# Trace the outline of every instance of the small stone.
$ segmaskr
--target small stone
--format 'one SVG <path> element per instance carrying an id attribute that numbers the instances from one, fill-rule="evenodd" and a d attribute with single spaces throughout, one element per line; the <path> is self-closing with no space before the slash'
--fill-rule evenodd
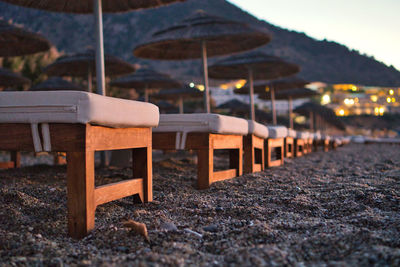
<path id="1" fill-rule="evenodd" d="M 128 252 L 129 250 L 127 247 L 123 246 L 118 246 L 117 249 L 118 251 L 123 252 Z"/>
<path id="2" fill-rule="evenodd" d="M 161 222 L 160 228 L 161 230 L 169 232 L 174 232 L 178 231 L 178 229 L 174 223 L 170 222 L 163 222 L 162 224 Z"/>
<path id="3" fill-rule="evenodd" d="M 224 210 L 224 208 L 222 207 L 217 207 L 214 209 L 218 212 L 220 212 Z"/>
<path id="4" fill-rule="evenodd" d="M 206 226 L 202 229 L 205 231 L 210 232 L 218 232 L 218 226 L 214 224 Z"/>

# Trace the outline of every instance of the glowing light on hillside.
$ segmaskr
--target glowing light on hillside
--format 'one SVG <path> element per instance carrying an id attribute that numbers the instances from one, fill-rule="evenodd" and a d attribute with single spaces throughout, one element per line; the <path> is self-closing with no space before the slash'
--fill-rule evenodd
<path id="1" fill-rule="evenodd" d="M 392 101 L 393 103 L 397 101 L 396 100 L 395 98 L 392 98 Z"/>
<path id="2" fill-rule="evenodd" d="M 322 105 L 326 105 L 330 103 L 331 103 L 331 99 L 330 95 L 326 94 L 322 96 L 321 103 Z"/>
<path id="3" fill-rule="evenodd" d="M 390 95 L 393 95 L 394 94 L 394 90 L 392 89 L 390 89 L 389 92 Z"/>
<path id="4" fill-rule="evenodd" d="M 196 85 L 192 82 L 188 85 L 192 88 L 196 87 L 194 86 Z"/>
<path id="5" fill-rule="evenodd" d="M 204 91 L 205 89 L 204 85 L 198 85 L 196 86 L 200 91 Z"/>
<path id="6" fill-rule="evenodd" d="M 371 95 L 370 97 L 371 101 L 376 102 L 378 101 L 378 97 L 375 95 Z"/>
<path id="7" fill-rule="evenodd" d="M 385 110 L 385 108 L 384 107 L 380 107 L 379 110 L 380 115 L 382 116 L 384 114 Z"/>
<path id="8" fill-rule="evenodd" d="M 346 98 L 345 100 L 344 98 L 344 103 L 347 105 L 354 105 L 355 102 L 354 99 L 352 99 Z"/>
<path id="9" fill-rule="evenodd" d="M 342 109 L 340 109 L 339 112 L 339 116 L 344 116 L 345 115 L 345 111 Z"/>
<path id="10" fill-rule="evenodd" d="M 387 97 L 386 101 L 388 102 L 386 103 L 391 103 L 392 101 L 393 100 L 389 97 Z"/>

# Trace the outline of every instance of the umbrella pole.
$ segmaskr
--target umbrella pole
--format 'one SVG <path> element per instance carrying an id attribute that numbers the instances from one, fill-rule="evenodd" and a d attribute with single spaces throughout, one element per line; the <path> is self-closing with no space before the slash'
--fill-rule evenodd
<path id="1" fill-rule="evenodd" d="M 293 109 L 292 97 L 289 97 L 288 102 L 289 108 L 288 106 L 289 110 L 289 125 L 290 129 L 294 129 L 293 120 L 293 113 L 292 115 Z"/>
<path id="2" fill-rule="evenodd" d="M 97 93 L 101 95 L 105 95 L 105 78 L 104 55 L 103 32 L 102 9 L 102 0 L 94 0 L 94 11 L 96 26 L 96 67 L 97 89 Z"/>
<path id="3" fill-rule="evenodd" d="M 206 41 L 202 41 L 202 61 L 203 65 L 204 85 L 204 91 L 205 89 L 204 96 L 204 102 L 205 111 L 206 113 L 210 113 L 210 97 L 209 88 L 208 71 L 207 52 Z"/>
<path id="4" fill-rule="evenodd" d="M 273 86 L 271 86 L 271 99 L 272 113 L 273 121 L 273 125 L 276 125 L 277 123 L 276 111 L 275 106 L 275 92 Z"/>
<path id="5" fill-rule="evenodd" d="M 184 114 L 184 111 L 183 98 L 184 97 L 180 96 L 178 101 L 179 107 L 179 112 L 180 114 Z"/>
<path id="6" fill-rule="evenodd" d="M 251 69 L 249 69 L 249 74 L 250 92 L 250 119 L 254 121 L 255 121 L 255 114 L 254 97 L 254 89 L 253 74 L 253 70 Z"/>
<path id="7" fill-rule="evenodd" d="M 88 71 L 87 86 L 87 90 L 88 92 L 92 92 L 92 74 L 91 69 L 89 64 Z"/>
<path id="8" fill-rule="evenodd" d="M 310 111 L 310 130 L 312 130 L 313 132 L 314 128 L 314 116 L 313 112 Z"/>

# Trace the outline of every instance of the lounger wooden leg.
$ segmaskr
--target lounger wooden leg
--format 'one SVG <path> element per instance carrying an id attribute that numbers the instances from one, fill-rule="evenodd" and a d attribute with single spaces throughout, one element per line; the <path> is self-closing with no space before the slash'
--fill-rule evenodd
<path id="1" fill-rule="evenodd" d="M 88 234 L 88 232 L 94 228 L 95 216 L 95 209 L 94 192 L 95 188 L 94 171 L 94 151 L 86 151 L 82 152 L 67 152 L 67 177 L 68 219 L 68 230 L 71 237 L 79 239 Z"/>
<path id="2" fill-rule="evenodd" d="M 243 152 L 242 148 L 237 148 L 239 149 L 233 149 L 229 151 L 229 168 L 232 169 L 236 169 L 236 176 L 241 176 L 243 173 L 243 163 L 242 158 Z M 252 150 L 254 154 L 254 147 Z M 253 158 L 254 160 L 254 156 L 253 154 Z"/>
<path id="3" fill-rule="evenodd" d="M 278 159 L 280 159 L 281 163 L 282 166 L 284 163 L 284 147 L 282 143 L 282 146 L 274 148 L 276 149 L 277 160 Z"/>
<path id="4" fill-rule="evenodd" d="M 140 200 L 143 202 L 150 202 L 153 200 L 152 181 L 152 150 L 151 147 L 132 149 L 132 158 L 133 178 L 143 178 L 143 199 Z M 134 200 L 139 200 L 141 197 L 137 198 Z M 134 201 L 137 202 L 139 201 Z"/>
<path id="5" fill-rule="evenodd" d="M 254 172 L 255 156 L 255 152 L 252 136 L 245 136 L 243 137 L 244 151 L 244 172 L 245 174 L 252 173 Z M 235 165 L 234 168 L 236 168 Z"/>
<path id="6" fill-rule="evenodd" d="M 205 189 L 209 188 L 210 184 L 212 183 L 213 173 L 213 149 L 209 148 L 211 149 L 200 149 L 197 151 L 198 159 L 198 189 Z"/>
<path id="7" fill-rule="evenodd" d="M 14 168 L 20 168 L 21 156 L 20 152 L 16 151 L 12 151 L 11 154 L 11 160 L 14 164 Z"/>

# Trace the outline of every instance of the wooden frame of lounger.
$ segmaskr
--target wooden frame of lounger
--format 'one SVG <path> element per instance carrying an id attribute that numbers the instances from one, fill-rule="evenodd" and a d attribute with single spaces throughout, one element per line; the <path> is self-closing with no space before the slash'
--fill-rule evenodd
<path id="1" fill-rule="evenodd" d="M 196 150 L 198 157 L 198 162 L 197 183 L 198 189 L 205 189 L 209 188 L 211 184 L 215 182 L 233 178 L 243 174 L 243 135 L 230 135 L 207 133 L 197 132 L 187 133 L 185 148 L 185 150 Z M 177 132 L 153 132 L 153 149 L 168 150 L 176 150 L 176 138 Z M 214 150 L 223 149 L 230 150 L 229 161 L 229 170 L 214 171 Z"/>
<path id="2" fill-rule="evenodd" d="M 264 150 L 265 148 L 264 143 L 264 139 L 251 134 L 252 135 L 243 136 L 244 163 L 244 173 L 250 173 L 263 171 L 265 168 L 265 155 Z"/>
<path id="3" fill-rule="evenodd" d="M 293 158 L 295 153 L 295 147 L 294 149 L 295 143 L 294 138 L 292 137 L 287 137 L 284 139 L 285 153 L 285 157 L 288 158 Z"/>
<path id="4" fill-rule="evenodd" d="M 269 167 L 273 167 L 280 166 L 284 164 L 284 138 L 268 138 L 266 139 L 265 140 L 265 150 L 266 166 Z M 274 161 L 272 158 L 272 151 L 274 149 L 276 154 L 276 158 Z"/>
<path id="5" fill-rule="evenodd" d="M 152 141 L 151 128 L 111 128 L 86 124 L 60 124 L 49 124 L 52 152 L 67 152 L 67 182 L 68 234 L 74 238 L 81 238 L 94 228 L 96 206 L 125 197 L 135 195 L 134 202 L 152 202 Z M 113 150 L 115 149 L 132 149 L 133 157 L 132 167 L 133 171 L 132 179 L 95 187 L 95 174 L 94 155 L 95 151 Z M 12 151 L 33 151 L 34 147 L 30 124 L 0 124 L 0 149 Z"/>
<path id="6" fill-rule="evenodd" d="M 295 141 L 295 146 L 294 144 L 295 149 L 294 151 L 295 157 L 300 157 L 304 155 L 305 153 L 306 147 L 305 149 L 306 145 L 305 143 L 306 139 L 295 138 L 294 143 Z"/>
<path id="7" fill-rule="evenodd" d="M 315 140 L 313 141 L 314 151 L 318 151 L 320 146 L 322 149 L 322 151 L 326 152 L 330 151 L 329 150 L 330 143 L 329 140 L 325 139 L 321 139 L 319 140 Z"/>
<path id="8" fill-rule="evenodd" d="M 20 166 L 21 156 L 20 152 L 16 151 L 11 151 L 10 154 L 11 158 L 10 161 L 2 162 L 0 162 L 0 169 L 17 168 L 21 167 Z"/>
<path id="9" fill-rule="evenodd" d="M 312 139 L 311 137 L 307 139 L 307 154 L 310 153 L 312 153 L 313 149 L 313 137 Z"/>

